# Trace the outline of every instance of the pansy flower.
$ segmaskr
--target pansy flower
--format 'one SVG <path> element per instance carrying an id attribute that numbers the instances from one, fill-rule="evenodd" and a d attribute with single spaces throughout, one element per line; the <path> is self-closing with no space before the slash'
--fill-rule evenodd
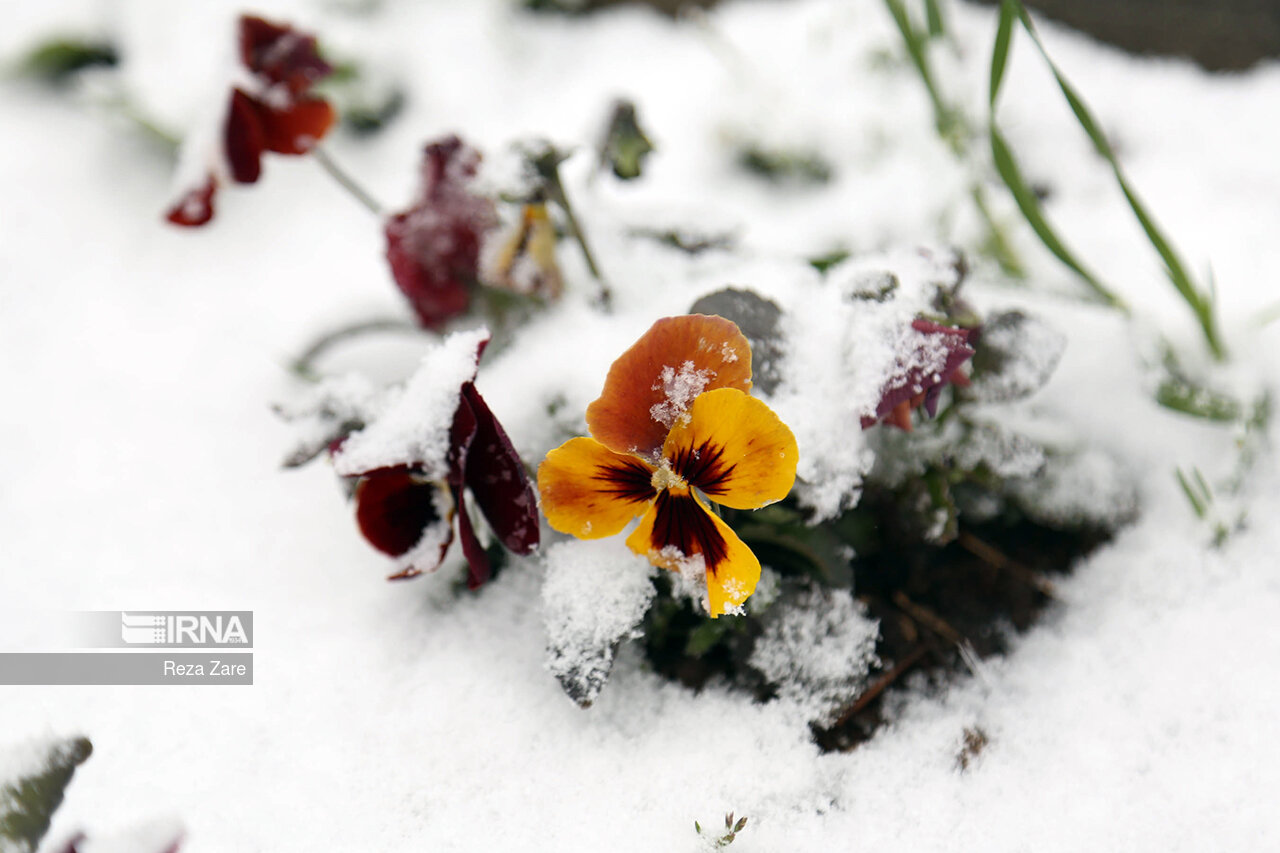
<path id="1" fill-rule="evenodd" d="M 311 87 L 334 69 L 320 57 L 314 36 L 246 14 L 239 18 L 239 59 L 248 74 L 244 84 L 233 86 L 221 127 L 219 144 L 201 183 L 188 189 L 166 214 L 169 222 L 182 226 L 201 226 L 210 221 L 214 214 L 214 198 L 220 182 L 227 179 L 242 184 L 254 184 L 261 175 L 264 152 L 297 155 L 308 153 L 334 124 L 337 115 L 329 102 L 310 94 Z"/>
<path id="2" fill-rule="evenodd" d="M 481 249 L 486 233 L 497 226 L 498 219 L 494 201 L 472 191 L 471 186 L 481 160 L 481 154 L 454 135 L 425 146 L 420 193 L 413 206 L 390 217 L 385 224 L 386 254 L 396 284 L 409 301 L 422 326 L 439 331 L 451 318 L 465 313 L 470 304 L 471 289 L 478 280 Z"/>
<path id="3" fill-rule="evenodd" d="M 763 402 L 747 394 L 751 386 L 751 351 L 746 339 L 734 323 L 717 316 L 693 315 L 661 319 L 615 362 L 608 373 L 602 395 L 587 408 L 586 418 L 592 437 L 576 437 L 549 453 L 537 472 L 542 510 L 552 528 L 587 540 L 619 534 L 637 516 L 641 521 L 625 542 L 631 550 L 663 568 L 705 575 L 708 611 L 713 617 L 737 611 L 754 590 L 761 572 L 758 559 L 725 522 L 708 508 L 706 500 L 736 509 L 757 509 L 786 497 L 794 482 L 799 451 L 791 431 Z"/>
<path id="4" fill-rule="evenodd" d="M 971 330 L 944 326 L 918 317 L 910 325 L 917 334 L 910 355 L 897 365 L 894 373 L 884 386 L 874 415 L 861 418 L 861 428 L 866 429 L 878 423 L 886 423 L 906 431 L 912 431 L 912 410 L 923 406 L 930 417 L 936 416 L 938 401 L 943 387 L 948 384 L 963 387 L 969 385 L 969 379 L 959 368 L 974 355 L 975 350 L 968 345 Z"/>
<path id="5" fill-rule="evenodd" d="M 518 221 L 503 234 L 496 235 L 487 242 L 489 247 L 482 261 L 482 276 L 487 285 L 517 294 L 547 301 L 556 301 L 563 293 L 563 281 L 555 254 L 556 232 L 545 201 L 534 200 L 522 204 Z"/>
<path id="6" fill-rule="evenodd" d="M 353 479 L 357 522 L 363 535 L 376 548 L 398 559 L 401 568 L 392 578 L 408 578 L 438 568 L 454 539 L 454 520 L 469 569 L 469 587 L 477 588 L 491 576 L 490 563 L 474 528 L 465 495 L 468 491 L 498 540 L 511 552 L 528 555 L 540 543 L 535 493 L 513 444 L 473 384 L 477 363 L 489 338 L 486 331 L 453 334 L 428 355 L 406 387 L 370 424 L 340 441 L 332 453 L 338 473 Z"/>

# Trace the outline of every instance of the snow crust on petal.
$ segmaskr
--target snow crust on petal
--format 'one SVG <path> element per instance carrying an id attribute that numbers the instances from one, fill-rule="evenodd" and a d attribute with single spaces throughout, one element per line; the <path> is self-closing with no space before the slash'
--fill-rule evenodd
<path id="1" fill-rule="evenodd" d="M 459 404 L 462 384 L 475 378 L 478 348 L 490 337 L 486 328 L 453 333 L 424 356 L 420 365 L 403 390 L 388 403 L 381 417 L 349 438 L 335 455 L 334 464 L 339 474 L 348 476 L 361 474 L 374 469 L 404 465 L 415 467 L 431 479 L 443 480 L 449 471 L 450 430 Z"/>

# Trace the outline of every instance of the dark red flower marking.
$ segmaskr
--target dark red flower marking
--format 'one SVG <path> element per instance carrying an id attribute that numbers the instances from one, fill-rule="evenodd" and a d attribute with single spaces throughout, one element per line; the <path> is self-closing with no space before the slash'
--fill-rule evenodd
<path id="1" fill-rule="evenodd" d="M 536 498 L 523 464 L 512 443 L 470 380 L 460 386 L 458 406 L 451 423 L 445 482 L 434 482 L 410 465 L 359 473 L 355 493 L 357 520 L 363 535 L 372 545 L 390 556 L 403 556 L 417 548 L 434 528 L 441 545 L 427 566 L 418 563 L 395 575 L 393 579 L 409 578 L 436 567 L 452 542 L 452 515 L 456 513 L 458 537 L 469 566 L 468 585 L 474 590 L 491 576 L 491 564 L 475 532 L 464 494 L 469 491 L 499 542 L 516 554 L 529 554 L 538 546 L 540 537 Z M 436 507 L 445 489 L 452 498 L 452 512 L 444 518 Z M 481 343 L 476 352 L 477 362 L 485 344 Z"/>
<path id="2" fill-rule="evenodd" d="M 660 550 L 674 546 L 677 553 L 686 558 L 702 555 L 706 572 L 714 573 L 726 561 L 728 554 L 728 544 L 713 522 L 712 517 L 689 492 L 681 494 L 663 489 L 656 498 L 656 511 L 652 542 Z"/>
<path id="3" fill-rule="evenodd" d="M 912 323 L 912 329 L 926 336 L 926 341 L 914 352 L 910 365 L 901 365 L 901 371 L 884 386 L 874 416 L 863 416 L 861 426 L 866 429 L 878 423 L 887 423 L 909 432 L 912 428 L 911 411 L 923 405 L 930 418 L 935 416 L 939 397 L 944 386 L 950 383 L 962 387 L 969 384 L 968 378 L 959 369 L 975 352 L 968 344 L 972 330 L 943 326 L 918 317 Z"/>
<path id="4" fill-rule="evenodd" d="M 253 184 L 262 176 L 261 157 L 267 152 L 298 156 L 311 151 L 336 122 L 336 112 L 326 100 L 308 95 L 311 86 L 334 70 L 318 54 L 315 37 L 253 16 L 241 16 L 239 23 L 240 54 L 242 63 L 252 73 L 254 86 L 232 88 L 220 140 L 222 168 L 214 168 L 200 187 L 187 191 L 165 216 L 173 224 L 185 226 L 204 226 L 213 216 L 213 200 L 220 172 L 236 183 Z"/>
<path id="5" fill-rule="evenodd" d="M 735 466 L 730 464 L 726 465 L 723 459 L 724 447 L 709 441 L 704 441 L 696 448 L 682 447 L 678 449 L 672 462 L 672 468 L 675 473 L 692 485 L 697 487 L 706 494 L 711 496 L 723 494 L 727 490 L 726 486 Z"/>
<path id="6" fill-rule="evenodd" d="M 415 205 L 388 218 L 384 231 L 387 242 L 386 255 L 396 284 L 408 299 L 421 325 L 437 330 L 470 307 L 471 289 L 478 280 L 481 249 L 485 233 L 497 226 L 498 220 L 493 200 L 473 193 L 470 187 L 481 159 L 479 153 L 454 135 L 425 146 L 421 188 Z"/>
<path id="7" fill-rule="evenodd" d="M 363 476 L 357 483 L 355 497 L 357 522 L 364 537 L 377 549 L 391 556 L 400 556 L 410 551 L 420 540 L 428 527 L 443 520 L 435 502 L 440 486 L 402 467 L 371 472 Z"/>
<path id="8" fill-rule="evenodd" d="M 608 484 L 599 491 L 629 502 L 647 502 L 653 499 L 655 491 L 652 481 L 653 472 L 636 458 L 620 458 L 616 464 L 597 467 L 592 479 Z"/>

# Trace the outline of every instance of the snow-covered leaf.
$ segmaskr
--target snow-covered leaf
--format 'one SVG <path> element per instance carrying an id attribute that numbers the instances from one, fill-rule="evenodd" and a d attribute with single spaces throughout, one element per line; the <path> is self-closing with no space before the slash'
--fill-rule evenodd
<path id="1" fill-rule="evenodd" d="M 777 691 L 780 697 L 799 706 L 810 720 L 819 723 L 829 723 L 833 713 L 856 696 L 872 666 L 876 663 L 875 647 L 879 634 L 879 622 L 868 617 L 864 606 L 847 590 L 824 589 L 814 584 L 787 590 L 770 609 L 764 630 L 753 651 L 750 662 Z"/>
<path id="2" fill-rule="evenodd" d="M 633 637 L 655 593 L 651 578 L 655 570 L 646 560 L 631 553 L 618 538 L 599 540 L 579 540 L 560 543 L 547 550 L 545 557 L 546 577 L 542 593 L 547 641 L 547 666 L 570 697 L 584 708 L 593 702 L 609 677 L 617 647 L 624 640 Z"/>
<path id="3" fill-rule="evenodd" d="M 1015 309 L 996 315 L 983 324 L 973 364 L 974 370 L 969 394 L 983 402 L 1003 402 L 1023 398 L 1040 389 L 1050 378 L 1057 366 L 1066 345 L 1065 337 L 1045 321 Z"/>
<path id="4" fill-rule="evenodd" d="M 63 801 L 64 793 L 76 770 L 93 752 L 89 739 L 78 737 L 25 744 L 0 752 L 0 853 L 33 853 L 48 830 L 53 815 Z"/>

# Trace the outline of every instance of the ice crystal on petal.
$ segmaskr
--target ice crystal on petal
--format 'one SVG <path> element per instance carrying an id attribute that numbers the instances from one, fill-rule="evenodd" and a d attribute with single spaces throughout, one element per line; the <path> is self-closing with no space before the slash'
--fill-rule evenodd
<path id="1" fill-rule="evenodd" d="M 704 391 L 716 374 L 708 369 L 698 370 L 692 361 L 684 361 L 678 369 L 671 366 L 666 366 L 662 368 L 659 382 L 653 386 L 653 390 L 661 390 L 665 398 L 651 407 L 650 416 L 668 428 L 672 427 L 684 417 L 692 401 Z M 726 357 L 726 361 L 736 361 L 736 356 L 726 344 L 725 349 L 734 357 L 730 359 Z"/>

